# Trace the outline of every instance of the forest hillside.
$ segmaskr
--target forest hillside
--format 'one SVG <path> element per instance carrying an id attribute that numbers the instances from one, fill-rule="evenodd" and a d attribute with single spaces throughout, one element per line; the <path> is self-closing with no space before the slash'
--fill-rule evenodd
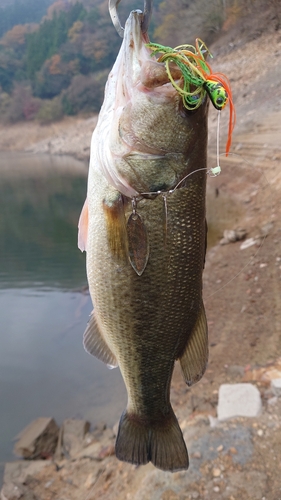
<path id="1" fill-rule="evenodd" d="M 105 82 L 118 52 L 121 41 L 112 24 L 108 11 L 108 0 L 102 0 L 35 0 L 4 0 L 0 9 L 0 121 L 5 124 L 37 119 L 42 124 L 49 123 L 59 120 L 65 115 L 92 114 L 98 111 L 102 102 Z M 269 24 L 273 23 L 277 30 L 280 24 L 280 8 L 278 0 L 204 0 L 154 0 L 152 23 L 150 27 L 150 36 L 153 41 L 165 44 L 194 43 L 195 36 L 200 37 L 208 44 L 224 33 L 235 23 L 258 9 L 269 11 Z M 130 10 L 144 7 L 141 1 L 123 0 L 119 6 L 120 17 L 124 22 Z"/>

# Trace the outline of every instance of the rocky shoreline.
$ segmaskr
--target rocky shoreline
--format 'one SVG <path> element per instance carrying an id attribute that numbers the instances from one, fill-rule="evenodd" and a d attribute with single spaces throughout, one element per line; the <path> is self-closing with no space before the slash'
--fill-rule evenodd
<path id="1" fill-rule="evenodd" d="M 89 118 L 78 117 L 74 118 L 66 118 L 59 122 L 43 126 L 36 122 L 20 123 L 4 126 L 0 125 L 0 151 L 21 151 L 36 154 L 65 155 L 69 155 L 77 159 L 89 162 L 90 152 L 91 137 L 97 121 L 97 116 L 93 116 Z"/>
<path id="2" fill-rule="evenodd" d="M 258 373 L 251 369 L 235 366 L 229 368 L 230 380 L 241 379 L 243 383 L 223 385 L 212 400 L 202 400 L 188 418 L 184 418 L 187 409 L 190 413 L 192 397 L 178 387 L 178 396 L 184 399 L 187 406 L 184 412 L 183 405 L 176 405 L 182 431 L 189 450 L 190 470 L 172 474 L 155 469 L 151 464 L 141 467 L 119 462 L 115 458 L 114 445 L 118 424 L 111 429 L 102 424 L 91 431 L 89 421 L 65 419 L 60 429 L 52 418 L 40 418 L 31 423 L 20 435 L 14 451 L 25 459 L 6 464 L 1 500 L 93 500 L 97 498 L 104 500 L 152 500 L 232 499 L 247 500 L 278 499 L 281 495 L 281 484 L 277 475 L 272 473 L 268 462 L 259 459 L 264 453 L 265 443 L 271 440 L 271 459 L 279 467 L 281 392 L 281 379 L 271 381 L 272 376 L 281 375 L 281 358 L 276 365 L 269 365 Z M 214 401 L 218 401 L 218 418 L 214 414 Z M 244 383 L 247 379 L 254 379 L 259 388 L 252 383 Z M 267 483 L 270 477 L 271 484 L 269 496 Z"/>

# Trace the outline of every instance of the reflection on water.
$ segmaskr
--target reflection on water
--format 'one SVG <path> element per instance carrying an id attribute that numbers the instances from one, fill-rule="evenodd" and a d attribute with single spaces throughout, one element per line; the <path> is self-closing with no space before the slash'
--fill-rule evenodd
<path id="1" fill-rule="evenodd" d="M 34 157 L 26 155 L 0 153 L 0 325 L 1 337 L 0 362 L 0 463 L 12 459 L 12 438 L 33 419 L 42 416 L 52 416 L 59 422 L 68 417 L 88 418 L 94 424 L 102 420 L 114 425 L 126 403 L 125 391 L 119 371 L 109 371 L 105 365 L 83 351 L 82 335 L 92 307 L 89 295 L 85 290 L 86 281 L 85 266 L 85 256 L 77 248 L 77 221 L 85 197 L 87 169 L 84 164 L 69 158 Z"/>
<path id="2" fill-rule="evenodd" d="M 78 286 L 85 281 L 84 257 L 77 249 L 76 241 L 77 237 L 77 218 L 86 189 L 86 169 L 84 164 L 68 158 L 60 158 L 54 159 L 44 155 L 38 157 L 0 154 L 0 254 L 6 264 L 0 268 L 0 287 L 22 286 L 38 284 L 62 287 Z"/>

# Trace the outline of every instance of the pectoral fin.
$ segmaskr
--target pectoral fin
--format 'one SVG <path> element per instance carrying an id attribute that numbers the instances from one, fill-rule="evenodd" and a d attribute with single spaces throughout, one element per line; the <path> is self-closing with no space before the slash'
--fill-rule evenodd
<path id="1" fill-rule="evenodd" d="M 78 224 L 78 247 L 82 252 L 87 249 L 88 226 L 88 204 L 87 197 L 86 199 L 81 212 Z"/>
<path id="2" fill-rule="evenodd" d="M 126 223 L 122 198 L 121 194 L 117 190 L 112 190 L 103 201 L 103 208 L 105 216 L 107 229 L 107 236 L 110 249 L 111 249 L 112 255 L 118 259 L 127 259 L 128 250 L 127 249 L 127 242 Z"/>
<path id="3" fill-rule="evenodd" d="M 99 328 L 94 311 L 91 315 L 89 322 L 83 336 L 83 342 L 85 350 L 90 354 L 96 357 L 100 360 L 107 364 L 110 368 L 119 366 L 118 365 L 116 358 L 108 346 Z"/>
<path id="4" fill-rule="evenodd" d="M 195 325 L 188 340 L 184 353 L 180 358 L 181 367 L 186 383 L 190 386 L 200 380 L 204 373 L 207 365 L 208 357 L 208 337 L 207 320 L 203 303 Z"/>

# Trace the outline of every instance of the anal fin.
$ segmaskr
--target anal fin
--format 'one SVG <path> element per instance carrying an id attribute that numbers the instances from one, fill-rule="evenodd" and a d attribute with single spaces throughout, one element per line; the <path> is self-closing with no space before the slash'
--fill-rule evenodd
<path id="1" fill-rule="evenodd" d="M 90 354 L 94 356 L 105 363 L 111 368 L 117 367 L 118 365 L 116 358 L 108 346 L 105 340 L 100 331 L 94 312 L 91 315 L 89 322 L 83 336 L 83 342 L 85 350 Z"/>
<path id="2" fill-rule="evenodd" d="M 205 372 L 208 360 L 208 334 L 207 321 L 204 306 L 202 301 L 202 306 L 195 325 L 188 340 L 186 347 L 180 359 L 180 363 L 184 378 L 186 382 L 189 386 L 199 381 Z"/>

